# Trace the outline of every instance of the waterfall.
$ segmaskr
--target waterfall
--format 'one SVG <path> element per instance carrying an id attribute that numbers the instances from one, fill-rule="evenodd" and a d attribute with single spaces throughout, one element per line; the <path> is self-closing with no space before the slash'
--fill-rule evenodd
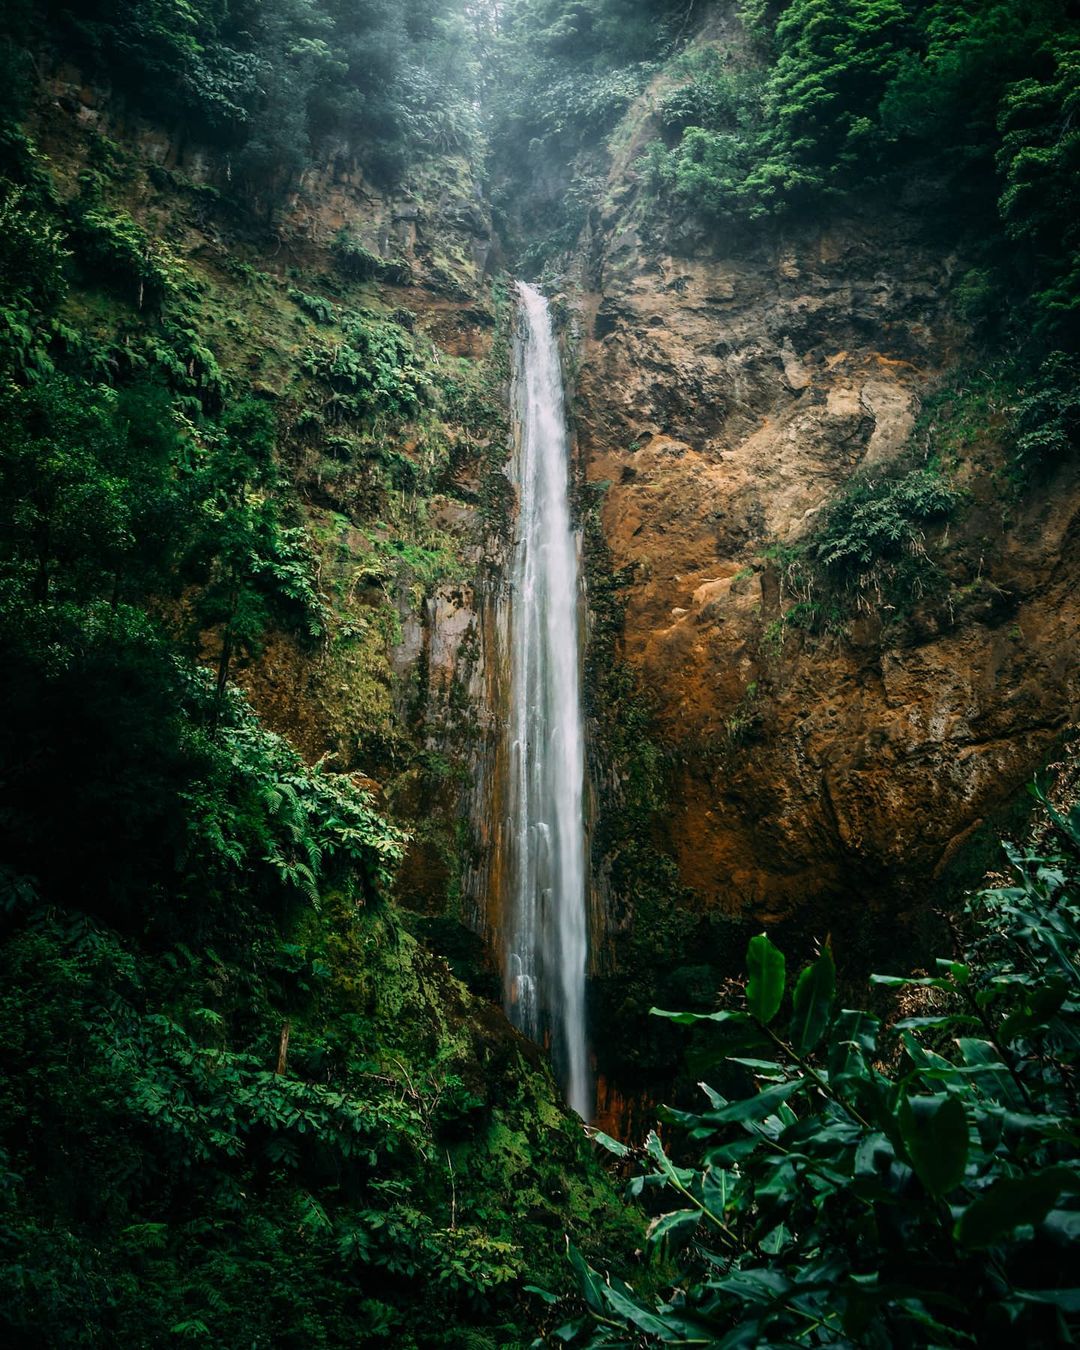
<path id="1" fill-rule="evenodd" d="M 510 607 L 510 707 L 508 726 L 507 902 L 504 914 L 505 1003 L 512 1021 L 528 1036 L 549 1046 L 569 1104 L 586 1120 L 591 1116 L 592 1096 L 587 1058 L 585 987 L 588 937 L 586 902 L 584 791 L 584 734 L 580 695 L 579 594 L 578 550 L 569 510 L 569 454 L 560 363 L 547 301 L 532 287 L 519 282 L 521 321 L 515 347 L 514 389 L 517 430 L 514 468 L 519 500 Z"/>

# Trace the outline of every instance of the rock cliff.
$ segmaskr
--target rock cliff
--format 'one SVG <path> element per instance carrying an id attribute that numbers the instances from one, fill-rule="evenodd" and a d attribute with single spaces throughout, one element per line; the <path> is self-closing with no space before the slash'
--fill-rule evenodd
<path id="1" fill-rule="evenodd" d="M 1018 493 L 1005 480 L 993 409 L 949 467 L 965 498 L 955 522 L 928 532 L 941 584 L 900 611 L 870 588 L 828 632 L 807 632 L 798 623 L 802 594 L 785 561 L 847 486 L 940 453 L 926 400 L 945 387 L 959 399 L 980 355 L 949 299 L 959 260 L 949 243 L 926 228 L 917 190 L 907 202 L 875 200 L 827 219 L 724 233 L 694 225 L 665 233 L 649 226 L 632 154 L 617 156 L 583 248 L 582 292 L 574 303 L 577 435 L 583 475 L 599 497 L 602 533 L 625 607 L 620 652 L 651 701 L 669 796 L 662 831 L 694 906 L 770 923 L 797 914 L 844 949 L 870 923 L 892 942 L 906 913 L 940 894 L 935 888 L 989 822 L 997 822 L 1077 713 L 1077 561 L 1080 483 L 1069 468 L 1034 492 Z"/>

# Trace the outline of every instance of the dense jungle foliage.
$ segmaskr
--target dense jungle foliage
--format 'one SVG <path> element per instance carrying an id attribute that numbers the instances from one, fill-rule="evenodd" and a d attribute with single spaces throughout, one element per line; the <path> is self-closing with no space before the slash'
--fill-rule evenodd
<path id="1" fill-rule="evenodd" d="M 522 1283 L 546 1267 L 558 1279 L 567 1218 L 624 1246 L 636 1229 L 558 1104 L 549 1070 L 412 938 L 390 895 L 406 839 L 361 769 L 421 773 L 389 688 L 388 650 L 400 633 L 397 596 L 423 595 L 457 563 L 453 541 L 428 520 L 427 500 L 486 447 L 506 417 L 480 364 L 439 355 L 408 310 L 381 302 L 378 285 L 407 285 L 408 273 L 345 230 L 330 241 L 321 272 L 260 272 L 266 209 L 335 139 L 350 141 L 375 175 L 468 147 L 476 114 L 438 62 L 467 84 L 471 70 L 451 55 L 464 19 L 444 7 L 150 4 L 6 8 L 5 122 L 0 130 L 0 615 L 4 720 L 0 735 L 0 955 L 6 1028 L 0 1062 L 0 1329 L 10 1345 L 516 1345 L 531 1339 Z M 225 165 L 219 192 L 152 165 L 95 126 L 55 134 L 36 82 L 60 61 L 112 86 L 113 108 L 182 128 Z M 306 758 L 258 717 L 233 676 L 283 641 L 338 694 L 338 755 Z M 193 261 L 192 237 L 212 256 Z"/>
<path id="2" fill-rule="evenodd" d="M 475 60 L 463 7 L 452 0 L 258 0 L 230 4 L 219 0 L 98 0 L 76 5 L 18 0 L 6 8 L 2 24 L 11 42 L 4 94 L 9 100 L 33 74 L 33 63 L 57 58 L 75 63 L 88 78 L 101 78 L 136 109 L 183 129 L 185 136 L 228 152 L 240 188 L 262 195 L 289 185 L 314 158 L 336 148 L 360 153 L 374 174 L 393 178 L 416 154 L 450 154 L 473 149 L 478 128 L 474 104 Z"/>
<path id="3" fill-rule="evenodd" d="M 1076 1084 L 1080 939 L 1080 808 L 1065 816 L 1046 803 L 1053 832 L 1036 848 L 1006 850 L 1013 883 L 973 897 L 952 954 L 936 962 L 936 975 L 873 977 L 875 983 L 901 991 L 888 1019 L 839 1004 L 832 952 L 827 944 L 789 987 L 784 956 L 764 933 L 749 942 L 743 1007 L 700 1014 L 654 1010 L 657 1016 L 696 1028 L 713 1061 L 702 1110 L 665 1113 L 664 1140 L 654 1131 L 639 1151 L 602 1136 L 612 1154 L 635 1162 L 630 1194 L 645 1198 L 654 1212 L 648 1244 L 673 1266 L 669 1293 L 651 1301 L 609 1270 L 598 1272 L 571 1249 L 586 1310 L 553 1333 L 560 1342 L 594 1347 L 692 1345 L 735 1347 L 992 1345 L 1017 1339 L 1030 1346 L 1073 1344 L 1080 1302 L 1073 1280 L 1080 1219 Z"/>
<path id="4" fill-rule="evenodd" d="M 757 940 L 746 1012 L 714 1011 L 726 930 L 703 930 L 681 912 L 677 868 L 651 841 L 665 785 L 644 696 L 617 660 L 618 578 L 610 578 L 590 667 L 591 712 L 618 722 L 611 757 L 627 767 L 623 818 L 601 824 L 641 916 L 599 1028 L 624 1067 L 647 1078 L 680 1056 L 680 1016 L 640 1033 L 638 1013 L 685 990 L 722 1075 L 706 1112 L 672 1117 L 672 1144 L 651 1137 L 628 1209 L 560 1106 L 545 1064 L 416 940 L 392 893 L 407 840 L 394 806 L 460 790 L 452 766 L 415 739 L 423 688 L 397 707 L 389 661 L 406 603 L 419 607 L 442 580 L 471 581 L 431 502 L 477 508 L 490 530 L 507 529 L 502 362 L 441 353 L 403 303 L 410 263 L 349 223 L 317 261 L 282 250 L 275 213 L 327 164 L 431 207 L 457 193 L 494 210 L 507 256 L 557 271 L 606 200 L 609 141 L 640 94 L 656 89 L 638 166 L 640 220 L 659 234 L 778 228 L 869 192 L 925 194 L 932 226 L 963 243 L 955 306 L 987 346 L 1017 491 L 1045 479 L 1077 446 L 1077 19 L 1064 0 L 746 1 L 730 42 L 690 44 L 712 7 L 699 0 L 88 0 L 12 0 L 0 16 L 0 687 L 0 1329 L 7 1345 L 520 1346 L 577 1273 L 586 1301 L 553 1336 L 601 1344 L 973 1344 L 1007 1332 L 1037 1345 L 1064 1339 L 1077 1299 L 1058 1277 L 1075 1234 L 1076 819 L 1059 819 L 1056 848 L 1012 859 L 1017 885 L 976 901 L 960 949 L 889 1024 L 836 1007 L 828 948 L 793 987 L 790 1029 L 779 1033 L 783 958 Z M 963 506 L 936 460 L 852 485 L 799 556 L 780 559 L 811 630 L 870 597 L 909 598 L 933 581 L 926 536 Z M 258 715 L 235 678 L 283 643 L 337 692 L 334 755 L 303 754 Z M 214 164 L 213 186 L 138 157 L 124 138 L 137 125 L 196 148 Z M 109 123 L 67 109 L 63 157 L 49 78 L 108 90 Z M 450 872 L 463 848 L 432 816 L 417 828 Z M 646 1258 L 635 1263 L 638 1201 L 659 1215 Z M 454 257 L 427 260 L 452 299 Z"/>
<path id="5" fill-rule="evenodd" d="M 720 223 L 816 210 L 825 202 L 886 191 L 921 194 L 976 264 L 962 282 L 963 302 L 974 317 L 1001 321 L 1001 304 L 1028 298 L 1039 328 L 1075 340 L 1080 249 L 1075 222 L 1079 144 L 1071 119 L 1080 91 L 1077 54 L 1080 31 L 1073 8 L 1061 0 L 973 4 L 957 0 L 906 3 L 902 0 L 793 0 L 787 4 L 749 3 L 744 6 L 758 54 L 710 46 L 683 56 L 676 85 L 657 104 L 664 137 L 649 145 L 644 166 L 651 185 L 674 209 L 694 210 Z"/>

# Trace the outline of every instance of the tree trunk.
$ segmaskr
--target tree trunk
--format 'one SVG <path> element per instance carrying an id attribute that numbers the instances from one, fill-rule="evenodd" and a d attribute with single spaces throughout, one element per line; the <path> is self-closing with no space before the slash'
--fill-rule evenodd
<path id="1" fill-rule="evenodd" d="M 210 730 L 216 731 L 219 722 L 230 669 L 233 644 L 233 625 L 238 604 L 238 593 L 235 589 L 230 599 L 230 611 L 224 627 L 221 650 L 219 658 L 214 704 Z"/>
<path id="2" fill-rule="evenodd" d="M 286 1072 L 291 1028 L 291 1024 L 287 1019 L 283 1024 L 280 1036 L 277 1064 L 275 1074 L 282 1075 Z"/>

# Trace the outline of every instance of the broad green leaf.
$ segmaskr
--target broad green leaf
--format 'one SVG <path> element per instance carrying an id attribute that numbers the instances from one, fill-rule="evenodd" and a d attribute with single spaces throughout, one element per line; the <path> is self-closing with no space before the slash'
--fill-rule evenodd
<path id="1" fill-rule="evenodd" d="M 964 1072 L 976 1081 L 983 1092 L 1009 1105 L 1019 1108 L 1023 1106 L 1023 1098 L 996 1048 L 989 1042 L 975 1038 L 958 1038 L 957 1043 L 965 1063 Z"/>
<path id="2" fill-rule="evenodd" d="M 675 1245 L 680 1245 L 691 1237 L 701 1221 L 702 1215 L 700 1210 L 685 1209 L 667 1213 L 659 1216 L 650 1223 L 646 1236 L 651 1243 L 656 1244 L 666 1240 L 674 1241 Z"/>
<path id="3" fill-rule="evenodd" d="M 1040 1225 L 1043 1232 L 1051 1234 L 1061 1247 L 1075 1249 L 1080 1239 L 1080 1210 L 1053 1208 L 1042 1220 Z"/>
<path id="4" fill-rule="evenodd" d="M 817 960 L 803 970 L 798 979 L 793 995 L 793 1012 L 790 1035 L 796 1050 L 801 1054 L 807 1054 L 819 1044 L 829 1024 L 835 993 L 835 967 L 830 947 L 826 946 Z"/>
<path id="5" fill-rule="evenodd" d="M 765 1078 L 769 1081 L 783 1081 L 786 1077 L 786 1073 L 783 1067 L 774 1061 L 769 1061 L 751 1057 L 733 1056 L 726 1056 L 727 1062 L 736 1064 L 751 1069 L 757 1077 Z"/>
<path id="6" fill-rule="evenodd" d="M 872 1076 L 866 1057 L 876 1054 L 879 1021 L 864 1012 L 844 1009 L 838 1014 L 828 1046 L 828 1070 L 830 1078 L 838 1086 L 846 1079 L 858 1078 L 868 1081 Z"/>
<path id="7" fill-rule="evenodd" d="M 606 1309 L 606 1303 L 603 1281 L 589 1266 L 582 1255 L 569 1241 L 567 1245 L 569 1261 L 578 1279 L 579 1287 L 587 1305 L 592 1311 L 603 1315 Z"/>
<path id="8" fill-rule="evenodd" d="M 549 1292 L 538 1286 L 530 1284 L 523 1285 L 524 1292 L 533 1294 L 538 1297 L 545 1303 L 549 1305 L 557 1305 L 562 1301 L 560 1297 Z"/>
<path id="9" fill-rule="evenodd" d="M 855 1158 L 855 1175 L 860 1176 L 876 1176 L 896 1159 L 892 1143 L 884 1133 L 876 1132 L 864 1136 L 857 1148 Z"/>
<path id="10" fill-rule="evenodd" d="M 692 1181 L 695 1174 L 692 1169 L 676 1167 L 667 1156 L 660 1139 L 655 1131 L 650 1131 L 645 1144 L 647 1154 L 655 1160 L 666 1179 L 680 1186 L 685 1186 Z"/>
<path id="11" fill-rule="evenodd" d="M 722 1218 L 728 1202 L 731 1183 L 731 1174 L 724 1170 L 709 1166 L 703 1175 L 701 1185 L 702 1201 L 708 1211 L 717 1219 Z"/>
<path id="12" fill-rule="evenodd" d="M 978 1196 L 959 1218 L 955 1227 L 956 1238 L 968 1247 L 986 1247 L 1006 1238 L 1020 1225 L 1039 1223 L 1048 1214 L 1063 1191 L 1080 1191 L 1080 1178 L 1067 1168 L 1053 1167 L 1032 1175 L 998 1180 Z"/>
<path id="13" fill-rule="evenodd" d="M 734 1140 L 729 1143 L 717 1148 L 708 1149 L 704 1156 L 704 1162 L 711 1167 L 726 1167 L 735 1165 L 747 1159 L 761 1144 L 760 1135 L 750 1138 L 743 1138 Z"/>
<path id="14" fill-rule="evenodd" d="M 942 1013 L 933 1015 L 915 1016 L 898 1020 L 894 1025 L 898 1031 L 947 1027 L 979 1027 L 979 1020 L 974 1016 L 969 1014 L 955 1013 Z"/>
<path id="15" fill-rule="evenodd" d="M 718 1024 L 729 1023 L 745 1026 L 748 1022 L 747 1014 L 740 1012 L 723 1010 L 707 1014 L 664 1010 L 653 1006 L 649 1011 L 650 1015 L 670 1020 L 680 1025 L 692 1025 L 702 1022 L 710 1022 Z"/>
<path id="16" fill-rule="evenodd" d="M 900 1104 L 898 1118 L 903 1141 L 916 1173 L 929 1192 L 938 1198 L 956 1187 L 963 1179 L 969 1144 L 966 1116 L 960 1098 L 949 1093 L 930 1096 L 904 1097 Z"/>
<path id="17" fill-rule="evenodd" d="M 943 1057 L 924 1048 L 909 1032 L 904 1031 L 901 1036 L 902 1043 L 912 1062 L 922 1075 L 940 1077 L 943 1081 L 954 1080 L 960 1073 L 959 1068 Z"/>
<path id="18" fill-rule="evenodd" d="M 1058 976 L 1053 976 L 1025 992 L 1023 1007 L 1005 1019 L 998 1031 L 999 1039 L 1006 1044 L 1041 1027 L 1059 1012 L 1066 1000 L 1069 990 L 1068 982 Z"/>
<path id="19" fill-rule="evenodd" d="M 785 987 L 785 957 L 763 932 L 751 940 L 748 946 L 747 959 L 748 982 L 746 988 L 747 1003 L 751 1015 L 763 1024 L 768 1024 L 779 1010 Z"/>
<path id="20" fill-rule="evenodd" d="M 900 988 L 910 986 L 944 988 L 952 988 L 950 979 L 938 977 L 902 977 L 879 974 L 870 974 L 870 983 L 892 988 Z"/>
<path id="21" fill-rule="evenodd" d="M 799 1177 L 794 1162 L 786 1158 L 770 1160 L 765 1164 L 769 1169 L 768 1174 L 758 1181 L 754 1190 L 755 1201 L 760 1206 L 763 1201 L 768 1201 L 770 1214 L 775 1215 L 776 1211 L 783 1213 L 788 1211 L 798 1195 Z"/>
<path id="22" fill-rule="evenodd" d="M 1016 1297 L 1028 1302 L 1033 1302 L 1054 1305 L 1067 1314 L 1074 1315 L 1080 1313 L 1080 1288 L 1069 1288 L 1058 1290 L 1015 1290 Z"/>
<path id="23" fill-rule="evenodd" d="M 740 1122 L 760 1121 L 773 1114 L 785 1100 L 806 1087 L 806 1083 L 802 1078 L 784 1083 L 777 1084 L 744 1099 L 729 1102 L 718 1110 L 709 1112 L 707 1118 L 711 1124 L 719 1125 Z"/>
<path id="24" fill-rule="evenodd" d="M 602 1131 L 595 1129 L 589 1132 L 589 1137 L 597 1144 L 613 1155 L 623 1158 L 629 1155 L 631 1151 L 628 1146 L 613 1138 Z"/>
<path id="25" fill-rule="evenodd" d="M 664 1319 L 648 1309 L 635 1297 L 632 1290 L 621 1282 L 611 1281 L 603 1286 L 604 1296 L 609 1308 L 646 1334 L 657 1337 L 664 1341 L 675 1339 L 670 1334 Z"/>
<path id="26" fill-rule="evenodd" d="M 770 1302 L 775 1299 L 787 1295 L 792 1288 L 791 1281 L 779 1270 L 759 1268 L 751 1270 L 737 1270 L 724 1277 L 711 1281 L 712 1287 L 729 1292 L 749 1302 Z"/>
<path id="27" fill-rule="evenodd" d="M 959 1038 L 957 1043 L 964 1061 L 966 1065 L 974 1067 L 986 1067 L 1003 1070 L 1007 1072 L 1007 1068 L 1003 1062 L 1000 1053 L 991 1042 L 976 1038 Z"/>
<path id="28" fill-rule="evenodd" d="M 922 1328 L 922 1334 L 917 1344 L 931 1347 L 935 1350 L 944 1350 L 944 1347 L 962 1344 L 976 1346 L 973 1338 L 947 1325 L 929 1312 L 921 1297 L 909 1297 L 897 1298 L 897 1303 L 918 1326 Z M 947 1300 L 939 1296 L 936 1301 L 939 1305 L 944 1304 L 955 1306 L 954 1301 Z"/>
<path id="29" fill-rule="evenodd" d="M 785 1225 L 781 1224 L 764 1236 L 759 1243 L 762 1250 L 771 1255 L 775 1255 L 790 1239 L 790 1235 Z"/>

